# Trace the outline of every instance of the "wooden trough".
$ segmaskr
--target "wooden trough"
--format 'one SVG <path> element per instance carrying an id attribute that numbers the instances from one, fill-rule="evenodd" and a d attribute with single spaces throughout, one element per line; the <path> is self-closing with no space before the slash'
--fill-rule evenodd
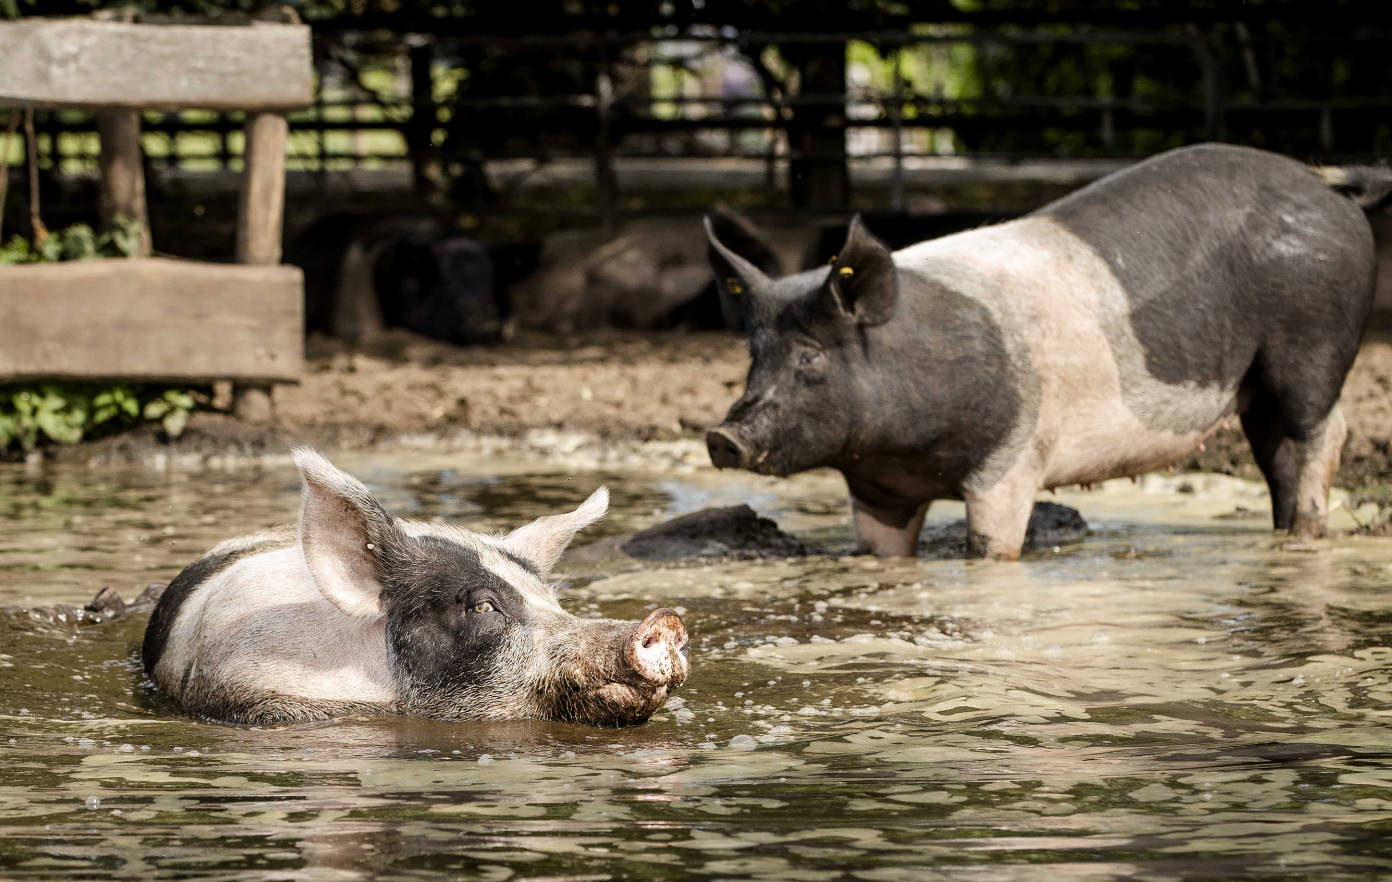
<path id="1" fill-rule="evenodd" d="M 140 132 L 140 109 L 246 111 L 246 148 L 237 227 L 236 265 L 152 258 L 148 235 L 140 258 L 0 266 L 0 382 L 46 378 L 151 381 L 233 381 L 238 414 L 252 418 L 269 418 L 271 383 L 298 381 L 303 363 L 303 276 L 298 268 L 280 265 L 284 198 L 287 112 L 312 103 L 311 30 L 285 12 L 279 22 L 236 18 L 215 23 L 171 24 L 85 19 L 30 19 L 0 24 L 0 106 L 81 108 L 96 111 L 101 142 L 100 191 L 102 225 L 109 227 L 119 215 L 148 223 Z"/>

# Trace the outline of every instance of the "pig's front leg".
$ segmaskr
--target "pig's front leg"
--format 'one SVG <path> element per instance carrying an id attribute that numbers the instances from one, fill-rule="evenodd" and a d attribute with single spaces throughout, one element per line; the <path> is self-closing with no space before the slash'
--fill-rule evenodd
<path id="1" fill-rule="evenodd" d="M 1013 469 L 985 490 L 964 492 L 968 531 L 968 557 L 1002 560 L 1015 560 L 1019 558 L 1025 538 L 1036 492 L 1038 488 L 1037 478 L 1031 470 Z"/>
<path id="2" fill-rule="evenodd" d="M 931 500 L 918 505 L 890 506 L 873 505 L 852 495 L 851 500 L 854 526 L 857 540 L 857 550 L 862 553 L 869 553 L 881 557 L 916 557 L 920 535 Z"/>

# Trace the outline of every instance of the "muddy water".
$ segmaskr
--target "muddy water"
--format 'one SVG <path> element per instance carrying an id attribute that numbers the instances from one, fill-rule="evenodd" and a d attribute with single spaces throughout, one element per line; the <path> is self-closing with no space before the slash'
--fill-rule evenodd
<path id="1" fill-rule="evenodd" d="M 284 729 L 234 728 L 181 718 L 144 685 L 137 661 L 142 619 L 76 628 L 0 613 L 0 878 L 530 878 L 1025 879 L 1126 876 L 1153 878 L 1370 877 L 1392 866 L 1392 542 L 1365 538 L 1283 546 L 1254 518 L 1266 501 L 1252 486 L 1224 480 L 1158 480 L 1061 497 L 1081 509 L 1095 530 L 1086 543 L 1034 552 L 1017 565 L 845 557 L 850 541 L 839 484 L 819 474 L 783 483 L 712 473 L 569 474 L 502 462 L 345 460 L 397 512 L 494 529 L 579 501 L 602 480 L 615 489 L 615 514 L 597 534 L 641 527 L 691 509 L 745 500 L 799 534 L 822 553 L 803 560 L 578 573 L 566 601 L 576 613 L 637 618 L 654 603 L 682 608 L 694 640 L 693 675 L 679 697 L 647 725 L 622 732 L 553 724 L 463 725 L 372 718 Z M 108 583 L 129 597 L 148 582 L 166 580 L 203 547 L 240 532 L 293 518 L 297 489 L 288 467 L 202 473 L 0 469 L 0 606 L 84 601 Z M 960 506 L 943 505 L 934 518 L 960 516 Z"/>

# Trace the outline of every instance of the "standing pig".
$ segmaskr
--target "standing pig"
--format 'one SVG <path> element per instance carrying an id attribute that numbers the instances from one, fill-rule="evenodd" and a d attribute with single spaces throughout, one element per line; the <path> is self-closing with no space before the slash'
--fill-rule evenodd
<path id="1" fill-rule="evenodd" d="M 546 576 L 577 531 L 605 515 L 609 495 L 603 487 L 572 513 L 545 517 L 498 538 L 449 526 L 414 522 L 391 517 L 362 484 L 306 448 L 294 453 L 302 481 L 302 504 L 297 528 L 278 529 L 222 543 L 172 580 L 149 620 L 143 646 L 144 670 L 189 714 L 242 724 L 321 720 L 348 713 L 399 714 L 450 720 L 554 719 L 606 726 L 632 725 L 645 721 L 689 674 L 687 635 L 677 613 L 659 608 L 640 623 L 579 619 L 562 609 Z"/>
<path id="2" fill-rule="evenodd" d="M 843 249 L 828 267 L 771 280 L 709 236 L 709 252 L 717 280 L 750 329 L 752 360 L 745 393 L 707 438 L 713 464 L 781 476 L 825 465 L 840 470 L 847 481 L 859 546 L 880 556 L 914 555 L 928 506 L 937 497 L 966 501 L 970 555 L 1013 559 L 1019 555 L 1037 490 L 1136 475 L 1173 463 L 1237 414 L 1271 490 L 1275 528 L 1313 537 L 1326 531 L 1327 500 L 1347 430 L 1336 402 L 1372 305 L 1375 248 L 1365 215 L 1392 174 L 1326 175 L 1327 182 L 1363 193 L 1357 203 L 1331 191 L 1316 171 L 1285 157 L 1244 147 L 1203 145 L 1171 151 L 1108 177 L 1018 220 L 928 241 L 891 254 L 858 220 L 852 223 Z"/>

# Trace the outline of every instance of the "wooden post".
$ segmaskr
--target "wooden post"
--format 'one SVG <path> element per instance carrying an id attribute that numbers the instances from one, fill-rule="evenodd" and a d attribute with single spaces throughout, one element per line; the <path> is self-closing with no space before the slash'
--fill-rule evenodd
<path id="1" fill-rule="evenodd" d="M 613 97 L 613 84 L 607 69 L 602 69 L 596 80 L 596 106 L 598 129 L 595 157 L 595 167 L 599 223 L 601 231 L 607 234 L 613 231 L 615 220 L 616 175 L 613 164 L 610 137 L 610 127 Z"/>
<path id="2" fill-rule="evenodd" d="M 236 247 L 236 262 L 252 264 L 278 264 L 281 257 L 288 120 L 283 114 L 257 113 L 249 116 L 245 128 L 245 167 L 240 194 Z"/>
<path id="3" fill-rule="evenodd" d="M 245 129 L 245 166 L 240 194 L 235 258 L 241 263 L 267 265 L 279 264 L 281 258 L 285 187 L 286 150 L 288 134 L 288 119 L 283 115 L 272 113 L 249 114 Z M 273 418 L 272 387 L 268 384 L 239 384 L 234 389 L 234 410 L 238 417 L 255 422 L 266 422 Z"/>
<path id="4" fill-rule="evenodd" d="M 904 203 L 903 134 L 903 121 L 904 85 L 902 73 L 902 58 L 905 47 L 901 45 L 896 49 L 893 73 L 893 112 L 892 116 L 893 154 L 894 163 L 891 192 L 891 206 L 896 211 L 902 211 Z"/>
<path id="5" fill-rule="evenodd" d="M 412 115 L 405 132 L 413 170 L 413 181 L 416 194 L 426 201 L 439 204 L 444 200 L 447 184 L 439 152 L 432 141 L 437 124 L 437 109 L 433 95 L 433 79 L 434 45 L 428 37 L 417 35 L 409 40 L 409 53 L 412 105 Z"/>
<path id="6" fill-rule="evenodd" d="M 104 230 L 113 230 L 117 217 L 124 217 L 141 223 L 144 229 L 138 256 L 147 257 L 151 255 L 152 243 L 149 227 L 141 137 L 140 111 L 121 109 L 100 111 L 95 115 L 100 139 L 100 221 Z"/>

